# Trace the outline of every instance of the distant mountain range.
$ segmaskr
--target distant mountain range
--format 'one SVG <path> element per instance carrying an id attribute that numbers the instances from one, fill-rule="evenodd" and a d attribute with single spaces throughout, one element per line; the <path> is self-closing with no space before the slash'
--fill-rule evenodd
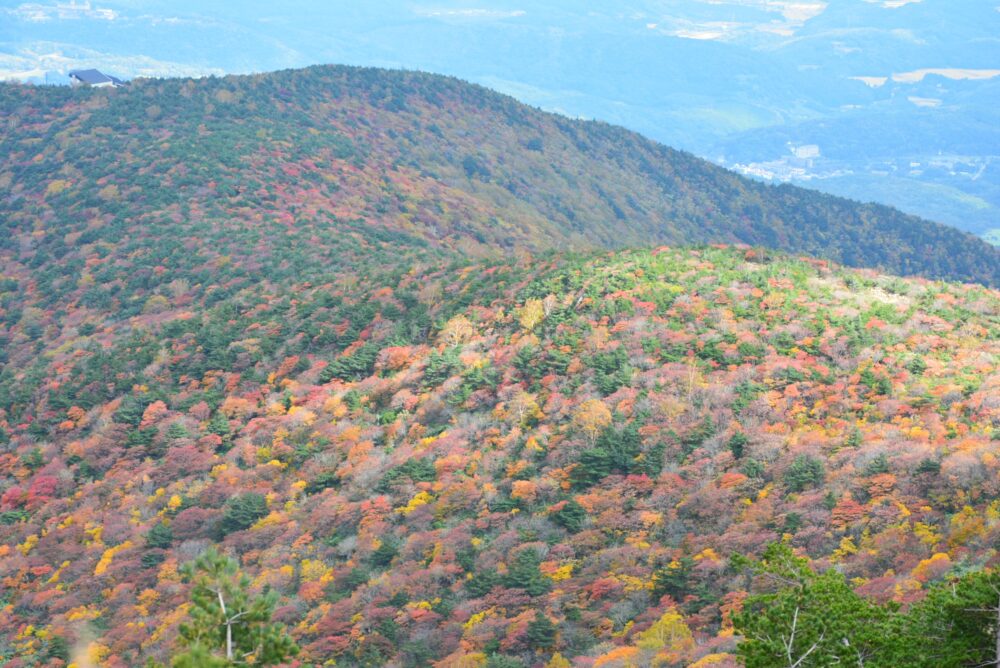
<path id="1" fill-rule="evenodd" d="M 0 76 L 56 82 L 72 67 L 95 66 L 125 76 L 176 76 L 252 72 L 330 62 L 412 68 L 454 75 L 489 86 L 545 109 L 616 123 L 761 179 L 799 183 L 863 201 L 877 201 L 993 239 L 1000 239 L 1000 78 L 1000 14 L 992 4 L 978 1 L 855 0 L 835 3 L 794 0 L 693 0 L 677 3 L 632 0 L 594 9 L 566 0 L 521 3 L 511 0 L 476 3 L 447 0 L 431 3 L 397 0 L 346 7 L 341 3 L 293 2 L 279 14 L 272 3 L 252 0 L 233 6 L 182 0 L 166 3 L 113 0 L 48 4 L 0 0 L 9 33 L 0 35 Z"/>

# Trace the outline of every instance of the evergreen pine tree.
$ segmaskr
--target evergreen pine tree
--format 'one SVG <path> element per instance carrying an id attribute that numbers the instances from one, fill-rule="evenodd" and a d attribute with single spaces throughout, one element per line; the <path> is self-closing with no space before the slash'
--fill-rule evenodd
<path id="1" fill-rule="evenodd" d="M 545 650 L 550 649 L 554 646 L 556 638 L 556 626 L 549 618 L 539 611 L 536 611 L 535 618 L 528 623 L 527 632 L 527 640 L 529 645 L 536 650 Z"/>
<path id="2" fill-rule="evenodd" d="M 250 593 L 250 579 L 239 570 L 236 561 L 210 548 L 195 560 L 184 565 L 181 570 L 182 574 L 194 584 L 191 593 L 192 601 L 188 620 L 182 623 L 179 630 L 179 652 L 171 659 L 171 668 L 224 668 L 250 666 L 274 666 L 285 662 L 299 652 L 298 647 L 282 626 L 271 621 L 277 597 L 272 593 L 254 597 Z"/>

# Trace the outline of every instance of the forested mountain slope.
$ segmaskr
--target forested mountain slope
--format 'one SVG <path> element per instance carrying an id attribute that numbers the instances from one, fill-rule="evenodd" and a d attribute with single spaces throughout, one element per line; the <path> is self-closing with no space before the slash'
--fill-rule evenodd
<path id="1" fill-rule="evenodd" d="M 353 235 L 382 232 L 404 233 L 419 241 L 479 254 L 513 248 L 543 249 L 644 246 L 655 243 L 741 242 L 822 256 L 848 265 L 994 284 L 1000 282 L 1000 252 L 966 234 L 873 204 L 865 205 L 789 186 L 773 187 L 753 182 L 620 128 L 543 113 L 481 87 L 436 75 L 331 66 L 221 79 L 136 81 L 127 89 L 111 91 L 0 85 L 0 105 L 7 123 L 0 144 L 0 210 L 8 233 L 2 241 L 8 251 L 36 249 L 35 262 L 75 255 L 81 245 L 143 234 L 175 243 L 180 236 L 215 239 L 214 250 L 231 256 L 260 250 L 246 242 L 294 233 L 291 244 L 308 237 L 339 236 L 346 225 Z"/>
<path id="2" fill-rule="evenodd" d="M 744 245 L 659 246 L 656 241 L 752 240 L 890 266 L 996 282 L 995 250 L 940 226 L 790 188 L 768 189 L 616 129 L 542 114 L 479 88 L 429 75 L 317 67 L 307 71 L 218 80 L 141 82 L 114 92 L 0 86 L 6 125 L 0 148 L 0 660 L 6 666 L 136 666 L 171 655 L 192 591 L 180 568 L 212 544 L 239 559 L 254 592 L 278 595 L 277 617 L 302 647 L 301 666 L 524 666 L 733 665 L 738 647 L 733 625 L 753 585 L 738 560 L 782 539 L 820 569 L 835 566 L 872 602 L 909 605 L 952 577 L 996 566 L 1000 524 L 1000 370 L 1000 294 L 986 286 L 898 278 Z M 629 242 L 645 249 L 600 250 Z"/>
<path id="3" fill-rule="evenodd" d="M 734 665 L 731 621 L 751 583 L 730 559 L 784 538 L 821 566 L 837 565 L 872 600 L 909 603 L 949 575 L 996 564 L 1000 525 L 1000 461 L 996 456 L 1000 403 L 1000 294 L 984 288 L 890 278 L 747 249 L 706 248 L 516 259 L 346 276 L 342 273 L 243 282 L 256 269 L 222 260 L 198 271 L 220 289 L 193 297 L 196 279 L 146 299 L 145 312 L 114 320 L 98 305 L 78 304 L 65 312 L 26 311 L 7 350 L 35 347 L 38 357 L 26 376 L 10 363 L 4 371 L 0 514 L 3 654 L 11 666 L 58 665 L 66 647 L 82 641 L 101 666 L 133 666 L 169 652 L 189 594 L 177 568 L 213 543 L 238 556 L 257 589 L 279 594 L 278 616 L 300 643 L 304 665 L 485 665 L 542 665 L 558 653 L 581 666 Z M 103 246 L 94 246 L 84 265 L 97 276 Z M 21 327 L 34 328 L 35 344 L 19 336 Z"/>

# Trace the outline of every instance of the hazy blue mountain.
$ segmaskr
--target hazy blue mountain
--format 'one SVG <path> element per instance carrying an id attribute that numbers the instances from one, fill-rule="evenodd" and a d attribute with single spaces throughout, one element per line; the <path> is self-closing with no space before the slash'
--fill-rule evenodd
<path id="1" fill-rule="evenodd" d="M 0 76 L 44 82 L 79 66 L 97 66 L 120 76 L 196 75 L 270 70 L 326 62 L 402 67 L 451 74 L 489 86 L 546 109 L 618 123 L 743 172 L 774 180 L 789 180 L 863 200 L 878 200 L 984 235 L 1000 235 L 1000 43 L 1000 10 L 982 0 L 630 0 L 609 4 L 548 0 L 327 2 L 199 1 L 125 0 L 55 3 L 0 0 Z"/>

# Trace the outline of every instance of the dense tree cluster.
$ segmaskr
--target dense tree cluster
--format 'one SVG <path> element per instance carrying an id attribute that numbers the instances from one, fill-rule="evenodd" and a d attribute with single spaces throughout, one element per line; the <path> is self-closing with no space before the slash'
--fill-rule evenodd
<path id="1" fill-rule="evenodd" d="M 884 655 L 871 630 L 890 628 L 932 639 L 907 650 L 945 666 L 989 659 L 981 647 L 995 629 L 985 616 L 965 615 L 993 587 L 1000 527 L 998 472 L 1000 295 L 985 288 L 885 277 L 743 248 L 705 247 L 580 256 L 527 256 L 506 261 L 341 272 L 239 288 L 213 302 L 205 296 L 125 318 L 89 306 L 33 315 L 47 334 L 31 341 L 19 325 L 4 331 L 18 360 L 37 348 L 37 362 L 4 388 L 20 397 L 1 407 L 5 442 L 0 454 L 1 654 L 10 666 L 65 665 L 88 653 L 94 665 L 118 668 L 210 650 L 192 626 L 194 600 L 212 616 L 189 563 L 213 545 L 238 561 L 248 602 L 264 596 L 270 633 L 286 628 L 301 665 L 499 666 L 770 665 L 778 649 L 757 639 L 796 624 L 795 661 L 813 646 L 810 666 Z M 224 286 L 234 265 L 221 264 L 211 273 Z"/>
<path id="2" fill-rule="evenodd" d="M 733 618 L 734 630 L 743 637 L 736 651 L 746 668 L 767 668 L 803 666 L 846 666 L 882 668 L 956 668 L 997 665 L 1000 660 L 1000 572 L 979 571 L 949 578 L 931 587 L 924 599 L 903 612 L 895 602 L 882 606 L 857 594 L 840 571 L 814 572 L 806 558 L 796 556 L 787 544 L 772 544 L 758 563 L 738 557 L 735 562 L 748 565 L 753 575 L 763 581 L 764 592 L 749 597 Z"/>

